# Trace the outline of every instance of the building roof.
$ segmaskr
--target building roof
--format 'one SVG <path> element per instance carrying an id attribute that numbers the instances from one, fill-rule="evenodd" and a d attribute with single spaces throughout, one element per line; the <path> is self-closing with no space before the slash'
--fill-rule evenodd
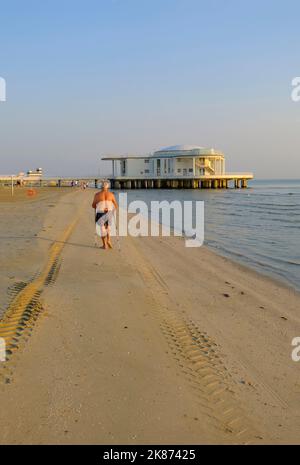
<path id="1" fill-rule="evenodd" d="M 125 155 L 121 156 L 108 156 L 102 157 L 102 160 L 114 160 L 135 159 L 158 158 L 186 157 L 209 156 L 224 157 L 224 155 L 221 151 L 211 148 L 207 148 L 195 145 L 176 145 L 159 149 L 152 154 L 148 154 L 143 156 Z"/>
<path id="2" fill-rule="evenodd" d="M 221 151 L 211 148 L 207 148 L 195 145 L 174 145 L 176 146 L 171 146 L 160 149 L 154 152 L 153 156 L 154 158 L 163 157 L 178 157 L 178 156 L 182 157 L 187 156 L 187 157 L 192 156 L 213 156 L 224 157 L 224 155 Z"/>
<path id="3" fill-rule="evenodd" d="M 203 149 L 204 147 L 199 146 L 195 145 L 189 145 L 186 144 L 182 145 L 177 145 L 165 147 L 158 150 L 159 152 L 166 151 L 186 151 Z"/>
<path id="4" fill-rule="evenodd" d="M 116 155 L 109 155 L 101 157 L 101 160 L 107 161 L 112 160 L 119 160 L 136 159 L 143 159 L 148 158 L 151 156 L 147 154 L 147 155 L 140 156 L 136 155 L 120 155 L 122 156 Z"/>

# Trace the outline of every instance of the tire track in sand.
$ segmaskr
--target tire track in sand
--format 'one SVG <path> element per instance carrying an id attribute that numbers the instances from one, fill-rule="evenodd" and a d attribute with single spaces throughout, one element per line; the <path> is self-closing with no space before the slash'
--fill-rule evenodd
<path id="1" fill-rule="evenodd" d="M 27 283 L 17 283 L 9 291 L 12 296 L 12 300 L 0 321 L 0 337 L 5 340 L 6 350 L 6 361 L 0 364 L 0 382 L 10 383 L 13 372 L 15 356 L 17 352 L 26 342 L 32 331 L 36 321 L 43 308 L 40 299 L 42 293 L 45 286 L 51 285 L 56 279 L 60 266 L 60 256 L 65 244 L 71 235 L 80 217 L 80 212 L 78 212 L 74 221 L 68 225 L 59 238 L 54 241 L 50 248 L 48 260 L 42 270 L 38 273 Z"/>
<path id="2" fill-rule="evenodd" d="M 258 443 L 264 439 L 242 409 L 232 387 L 230 374 L 222 362 L 217 345 L 206 332 L 201 331 L 193 320 L 188 317 L 185 311 L 179 308 L 170 295 L 170 290 L 158 271 L 154 269 L 139 249 L 139 245 L 134 246 L 134 239 L 128 239 L 127 249 L 130 249 L 129 254 L 149 291 L 154 305 L 155 315 L 159 322 L 162 331 L 167 341 L 173 355 L 189 383 L 194 390 L 200 407 L 208 416 L 216 420 L 216 424 L 228 438 L 229 443 L 243 444 Z"/>

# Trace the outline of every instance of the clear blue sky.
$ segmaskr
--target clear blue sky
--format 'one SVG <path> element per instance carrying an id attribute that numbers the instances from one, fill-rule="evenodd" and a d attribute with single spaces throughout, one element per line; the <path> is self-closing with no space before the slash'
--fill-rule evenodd
<path id="1" fill-rule="evenodd" d="M 9 173 L 41 166 L 51 175 L 97 174 L 101 153 L 146 153 L 163 146 L 183 143 L 217 147 L 227 155 L 227 168 L 232 171 L 253 170 L 258 177 L 300 177 L 300 103 L 295 103 L 290 99 L 292 78 L 300 75 L 300 1 L 267 0 L 135 0 L 37 1 L 1 1 L 0 54 L 0 75 L 7 81 L 7 103 L 0 103 L 0 173 Z"/>

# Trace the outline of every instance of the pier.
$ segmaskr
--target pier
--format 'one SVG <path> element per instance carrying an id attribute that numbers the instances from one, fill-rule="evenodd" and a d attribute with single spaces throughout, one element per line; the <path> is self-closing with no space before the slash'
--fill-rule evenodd
<path id="1" fill-rule="evenodd" d="M 240 173 L 238 174 L 228 174 L 221 176 L 206 176 L 195 178 L 196 177 L 182 178 L 136 178 L 112 177 L 108 178 L 113 189 L 226 189 L 230 187 L 238 189 L 239 188 L 247 188 L 249 180 L 253 179 L 253 173 Z"/>
<path id="2" fill-rule="evenodd" d="M 73 180 L 78 181 L 78 188 L 82 183 L 86 183 L 91 187 L 99 188 L 104 180 L 109 180 L 112 189 L 120 190 L 135 189 L 208 189 L 247 188 L 249 180 L 253 179 L 253 175 L 249 173 L 240 174 L 238 175 L 229 175 L 209 178 L 205 177 L 199 178 L 172 178 L 168 179 L 164 178 L 124 178 L 108 176 L 98 177 L 73 178 L 65 177 L 53 177 L 37 179 L 28 178 L 22 181 L 22 186 L 35 187 L 70 187 Z M 17 176 L 0 177 L 0 185 L 5 186 L 18 185 L 19 179 Z"/>
<path id="3" fill-rule="evenodd" d="M 253 179 L 252 173 L 228 174 L 221 176 L 205 176 L 197 178 L 192 177 L 186 178 L 148 178 L 126 177 L 100 176 L 76 178 L 62 177 L 49 177 L 41 178 L 27 177 L 22 179 L 21 185 L 31 187 L 70 187 L 73 180 L 78 181 L 78 188 L 85 182 L 90 187 L 99 188 L 104 180 L 109 180 L 112 189 L 120 190 L 135 189 L 208 189 L 247 188 L 249 180 Z M 0 176 L 0 186 L 16 186 L 21 183 L 19 176 Z"/>

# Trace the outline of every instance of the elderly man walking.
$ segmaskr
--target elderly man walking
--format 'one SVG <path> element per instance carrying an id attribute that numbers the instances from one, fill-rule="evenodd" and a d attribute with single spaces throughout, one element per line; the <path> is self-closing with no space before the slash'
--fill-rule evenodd
<path id="1" fill-rule="evenodd" d="M 110 232 L 110 221 L 113 214 L 113 211 L 117 209 L 118 205 L 114 195 L 109 189 L 109 181 L 104 181 L 102 186 L 102 190 L 96 193 L 91 207 L 95 209 L 95 221 L 100 223 L 101 237 L 103 245 L 103 249 L 112 248 Z"/>

